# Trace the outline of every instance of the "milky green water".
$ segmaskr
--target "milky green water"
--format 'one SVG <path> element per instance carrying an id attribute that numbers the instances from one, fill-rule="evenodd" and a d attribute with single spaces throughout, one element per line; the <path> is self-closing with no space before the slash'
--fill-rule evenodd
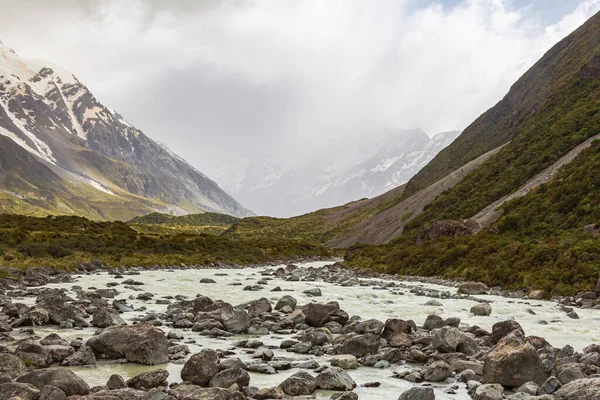
<path id="1" fill-rule="evenodd" d="M 143 313 L 134 312 L 122 314 L 122 318 L 128 322 L 151 311 L 164 312 L 167 306 L 155 304 L 155 300 L 165 296 L 183 295 L 192 298 L 199 294 L 226 301 L 235 305 L 266 297 L 274 302 L 287 293 L 298 299 L 299 305 L 316 300 L 303 295 L 304 290 L 317 287 L 321 289 L 323 296 L 316 298 L 319 302 L 338 301 L 341 307 L 350 315 L 360 315 L 363 319 L 376 318 L 384 321 L 389 318 L 413 319 L 420 326 L 428 314 L 437 314 L 443 317 L 460 317 L 462 322 L 489 330 L 495 322 L 515 318 L 525 329 L 526 334 L 544 337 L 554 346 L 559 347 L 569 344 L 579 351 L 588 344 L 600 341 L 600 332 L 597 328 L 600 315 L 599 310 L 577 310 L 580 320 L 571 320 L 551 302 L 529 300 L 525 301 L 493 296 L 476 296 L 492 301 L 493 314 L 488 317 L 477 317 L 470 315 L 469 310 L 476 302 L 468 300 L 451 300 L 437 299 L 443 306 L 433 307 L 424 305 L 430 298 L 411 294 L 407 289 L 375 290 L 371 287 L 344 287 L 322 282 L 288 282 L 277 278 L 270 280 L 264 290 L 256 292 L 243 291 L 243 286 L 255 283 L 264 278 L 259 273 L 260 269 L 217 270 L 212 269 L 172 271 L 148 271 L 131 278 L 146 283 L 140 288 L 155 295 L 154 299 L 146 302 L 137 300 L 127 302 L 137 307 L 145 306 L 148 310 Z M 379 388 L 359 388 L 355 390 L 360 399 L 396 399 L 403 390 L 412 386 L 410 382 L 391 378 L 392 372 L 407 367 L 393 366 L 387 369 L 364 367 L 348 372 L 359 385 L 375 381 L 383 383 Z M 180 372 L 183 365 L 175 363 L 151 367 L 132 364 L 117 364 L 102 361 L 94 368 L 72 368 L 91 385 L 104 385 L 110 375 L 116 373 L 128 378 L 142 372 L 166 367 L 170 374 L 169 382 L 180 381 Z M 218 349 L 232 348 L 232 343 L 241 338 L 213 339 L 204 337 L 190 331 L 184 331 L 185 341 L 195 340 L 197 344 L 188 344 L 193 355 L 203 347 Z M 76 284 L 86 289 L 94 287 L 103 289 L 108 282 L 118 281 L 113 276 L 104 274 L 79 276 L 74 284 L 53 284 L 48 287 L 61 287 L 69 289 Z M 298 370 L 289 370 L 273 375 L 251 373 L 251 385 L 259 387 L 275 386 Z M 94 334 L 94 328 L 77 331 L 65 330 L 46 327 L 34 329 L 41 336 L 54 332 L 68 339 L 87 338 Z M 437 399 L 469 399 L 462 385 L 455 396 L 443 392 L 449 385 L 434 385 Z M 321 363 L 327 363 L 328 357 L 314 357 L 276 350 L 275 355 L 283 359 L 304 360 L 315 359 Z M 408 285 L 453 292 L 455 289 L 435 285 L 403 282 Z M 259 337 L 265 344 L 280 345 L 281 334 Z M 126 298 L 131 295 L 137 296 L 138 292 L 117 286 L 118 298 Z M 326 262 L 299 264 L 300 267 L 322 267 Z M 198 284 L 201 278 L 213 278 L 217 284 Z M 327 399 L 332 392 L 317 392 L 316 399 Z M 249 355 L 240 352 L 239 356 L 242 360 L 250 361 Z M 270 292 L 276 286 L 280 286 L 283 292 Z M 230 286 L 238 281 L 242 286 Z M 530 314 L 527 309 L 533 310 L 537 315 Z M 18 300 L 32 303 L 32 299 Z M 405 292 L 401 296 L 392 292 Z M 542 319 L 547 325 L 539 324 Z"/>

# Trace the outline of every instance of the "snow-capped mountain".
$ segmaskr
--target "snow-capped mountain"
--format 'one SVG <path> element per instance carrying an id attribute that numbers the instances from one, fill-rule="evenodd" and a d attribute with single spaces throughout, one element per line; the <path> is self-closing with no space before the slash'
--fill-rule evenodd
<path id="1" fill-rule="evenodd" d="M 0 42 L 0 212 L 20 212 L 42 214 L 50 212 L 82 214 L 93 218 L 120 219 L 154 211 L 177 213 L 212 211 L 241 216 L 252 215 L 215 183 L 165 147 L 157 143 L 127 122 L 121 115 L 101 104 L 87 88 L 72 74 L 47 62 L 23 59 Z"/>
<path id="2" fill-rule="evenodd" d="M 444 132 L 430 137 L 420 129 L 389 132 L 379 143 L 370 143 L 365 149 L 374 148 L 371 154 L 365 154 L 356 164 L 349 167 L 340 168 L 335 166 L 333 157 L 314 158 L 301 167 L 289 167 L 284 160 L 245 159 L 209 172 L 222 184 L 223 188 L 259 214 L 286 217 L 301 214 L 323 208 L 332 207 L 363 198 L 376 196 L 405 183 L 459 135 L 459 131 Z"/>

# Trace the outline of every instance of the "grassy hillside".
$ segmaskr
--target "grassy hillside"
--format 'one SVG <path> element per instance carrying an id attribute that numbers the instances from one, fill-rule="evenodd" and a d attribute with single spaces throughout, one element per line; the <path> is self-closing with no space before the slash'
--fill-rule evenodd
<path id="1" fill-rule="evenodd" d="M 204 233 L 216 235 L 220 235 L 232 225 L 237 222 L 239 218 L 227 215 L 207 212 L 200 214 L 192 214 L 181 216 L 176 216 L 160 213 L 151 213 L 144 216 L 137 217 L 127 222 L 132 228 L 141 233 L 148 234 L 168 235 L 176 233 Z"/>
<path id="2" fill-rule="evenodd" d="M 80 262 L 99 260 L 111 265 L 176 265 L 180 263 L 202 265 L 218 261 L 228 263 L 245 264 L 307 256 L 325 256 L 329 254 L 325 247 L 315 244 L 300 243 L 287 240 L 234 240 L 209 234 L 190 234 L 156 235 L 142 234 L 121 222 L 95 222 L 79 217 L 57 216 L 42 218 L 2 214 L 0 218 L 0 261 L 1 265 L 21 267 L 46 265 L 68 269 Z"/>

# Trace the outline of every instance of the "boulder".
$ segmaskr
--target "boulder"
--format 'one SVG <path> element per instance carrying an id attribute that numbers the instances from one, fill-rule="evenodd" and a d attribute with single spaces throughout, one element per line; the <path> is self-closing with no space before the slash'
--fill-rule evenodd
<path id="1" fill-rule="evenodd" d="M 574 366 L 569 366 L 564 368 L 558 373 L 557 377 L 561 384 L 564 385 L 571 382 L 576 380 L 583 379 L 587 376 L 578 368 Z"/>
<path id="2" fill-rule="evenodd" d="M 98 335 L 91 338 L 87 341 L 87 345 L 91 347 L 95 354 L 104 358 L 114 359 L 125 358 L 131 362 L 147 365 L 155 365 L 165 363 L 169 361 L 169 353 L 167 345 L 167 340 L 162 331 L 149 323 L 141 323 L 130 326 L 119 326 L 109 327 L 105 329 Z"/>
<path id="3" fill-rule="evenodd" d="M 432 340 L 432 344 L 435 349 L 443 353 L 450 353 L 455 352 L 457 347 L 461 341 L 461 333 L 458 328 L 450 327 L 444 327 L 435 331 Z"/>
<path id="4" fill-rule="evenodd" d="M 163 385 L 166 381 L 169 375 L 168 371 L 163 369 L 159 369 L 154 371 L 142 373 L 133 377 L 126 382 L 126 386 L 139 390 L 147 390 L 155 388 Z"/>
<path id="5" fill-rule="evenodd" d="M 61 366 L 75 366 L 96 365 L 96 360 L 95 355 L 91 347 L 87 346 L 83 346 L 72 355 L 65 359 L 61 364 Z"/>
<path id="6" fill-rule="evenodd" d="M 5 373 L 9 375 L 11 379 L 15 379 L 20 376 L 26 374 L 27 370 L 25 363 L 18 357 L 14 355 L 7 353 L 0 353 L 0 373 Z"/>
<path id="7" fill-rule="evenodd" d="M 210 379 L 209 386 L 212 387 L 225 388 L 229 388 L 235 384 L 240 390 L 250 384 L 250 375 L 244 369 L 240 368 L 230 368 L 219 372 L 214 376 Z"/>
<path id="8" fill-rule="evenodd" d="M 118 374 L 114 374 L 112 375 L 111 375 L 106 385 L 109 390 L 115 390 L 122 389 L 127 387 L 127 385 L 123 378 L 119 375 Z"/>
<path id="9" fill-rule="evenodd" d="M 309 395 L 313 393 L 316 389 L 317 385 L 316 379 L 310 374 L 304 371 L 300 371 L 284 380 L 279 386 L 287 396 L 298 396 Z"/>
<path id="10" fill-rule="evenodd" d="M 501 400 L 505 397 L 503 395 L 504 389 L 502 385 L 496 384 L 484 384 L 477 387 L 475 391 L 474 400 Z"/>
<path id="11" fill-rule="evenodd" d="M 245 333 L 250 326 L 252 322 L 250 315 L 244 310 L 238 309 L 234 309 L 233 314 L 229 319 L 223 321 L 223 325 L 226 331 L 233 333 Z"/>
<path id="12" fill-rule="evenodd" d="M 47 368 L 54 362 L 51 355 L 47 348 L 36 343 L 26 341 L 19 344 L 15 350 L 15 355 L 17 356 L 27 364 L 33 366 L 37 368 Z"/>
<path id="13" fill-rule="evenodd" d="M 275 310 L 280 310 L 285 307 L 287 306 L 291 308 L 293 310 L 296 308 L 297 302 L 292 296 L 286 295 L 277 301 L 277 302 L 275 306 Z"/>
<path id="14" fill-rule="evenodd" d="M 38 389 L 42 389 L 45 385 L 52 385 L 62 390 L 68 397 L 77 395 L 84 396 L 90 393 L 90 389 L 86 382 L 81 379 L 70 370 L 65 368 L 51 368 L 47 369 L 44 369 L 32 371 L 17 378 L 17 382 L 30 384 Z"/>
<path id="15" fill-rule="evenodd" d="M 482 303 L 474 306 L 470 308 L 470 313 L 476 316 L 487 316 L 491 315 L 492 309 L 491 305 L 487 303 Z"/>
<path id="16" fill-rule="evenodd" d="M 511 320 L 507 320 L 496 323 L 492 326 L 492 338 L 494 343 L 498 343 L 502 338 L 506 336 L 510 333 L 514 331 L 520 331 L 524 336 L 524 331 L 518 322 Z"/>
<path id="17" fill-rule="evenodd" d="M 421 372 L 423 379 L 429 382 L 439 382 L 443 381 L 452 375 L 450 367 L 446 362 L 440 360 L 432 363 L 426 366 Z"/>
<path id="18" fill-rule="evenodd" d="M 361 334 L 365 334 L 370 333 L 376 335 L 380 335 L 384 328 L 384 323 L 378 320 L 374 319 L 368 319 L 370 320 L 362 321 L 357 323 L 355 329 L 356 333 Z"/>
<path id="19" fill-rule="evenodd" d="M 582 379 L 573 381 L 563 386 L 554 393 L 556 400 L 597 400 L 600 392 L 600 378 L 591 378 L 589 379 Z"/>
<path id="20" fill-rule="evenodd" d="M 275 399 L 283 399 L 285 396 L 285 394 L 281 388 L 277 386 L 277 387 L 266 388 L 260 389 L 254 394 L 253 398 L 258 400 Z"/>
<path id="21" fill-rule="evenodd" d="M 316 382 L 317 388 L 325 390 L 344 391 L 349 391 L 356 387 L 356 384 L 350 376 L 343 369 L 336 367 L 331 367 L 322 371 L 316 378 Z"/>
<path id="22" fill-rule="evenodd" d="M 0 384 L 0 400 L 18 399 L 21 400 L 38 400 L 39 396 L 39 390 L 30 384 L 15 382 L 8 383 Z"/>
<path id="23" fill-rule="evenodd" d="M 331 302 L 326 304 L 312 303 L 308 304 L 303 311 L 305 316 L 305 320 L 308 325 L 315 327 L 321 327 L 324 323 L 322 322 L 328 315 L 334 311 L 339 310 L 339 304 L 336 302 Z"/>
<path id="24" fill-rule="evenodd" d="M 459 285 L 457 289 L 458 293 L 461 294 L 474 295 L 478 295 L 487 293 L 488 289 L 487 285 L 481 282 L 475 282 L 469 281 L 471 282 L 464 282 Z"/>
<path id="25" fill-rule="evenodd" d="M 441 328 L 445 326 L 445 322 L 442 317 L 432 314 L 427 316 L 423 326 L 424 329 L 430 331 Z"/>
<path id="26" fill-rule="evenodd" d="M 54 386 L 49 385 L 45 385 L 40 391 L 38 400 L 66 400 L 67 398 L 66 394 L 60 389 Z"/>
<path id="27" fill-rule="evenodd" d="M 200 386 L 189 384 L 180 384 L 169 392 L 178 400 L 234 400 L 232 392 L 226 389 L 220 388 L 204 388 Z"/>
<path id="28" fill-rule="evenodd" d="M 343 369 L 354 369 L 358 368 L 358 362 L 356 357 L 352 355 L 348 354 L 344 354 L 342 355 L 337 355 L 332 358 L 331 363 L 332 366 L 339 367 Z"/>
<path id="29" fill-rule="evenodd" d="M 338 354 L 349 354 L 357 357 L 361 357 L 369 354 L 373 354 L 377 352 L 381 344 L 381 340 L 379 336 L 370 333 L 368 334 L 353 336 L 344 341 L 338 348 Z"/>
<path id="30" fill-rule="evenodd" d="M 252 317 L 259 317 L 263 314 L 272 312 L 272 307 L 268 299 L 264 297 L 252 302 L 248 308 L 248 314 Z"/>
<path id="31" fill-rule="evenodd" d="M 435 400 L 435 396 L 434 391 L 432 388 L 417 387 L 413 387 L 404 391 L 397 400 Z"/>
<path id="32" fill-rule="evenodd" d="M 380 336 L 383 338 L 390 344 L 394 341 L 394 337 L 406 334 L 410 334 L 412 331 L 412 329 L 408 322 L 400 319 L 388 319 L 385 323 L 383 331 Z"/>
<path id="33" fill-rule="evenodd" d="M 182 380 L 187 381 L 200 386 L 207 386 L 212 378 L 219 373 L 219 363 L 218 354 L 213 349 L 203 349 L 198 353 L 194 354 L 185 364 L 181 372 L 181 376 Z"/>
<path id="34" fill-rule="evenodd" d="M 486 383 L 497 383 L 507 388 L 512 388 L 521 386 L 525 382 L 532 381 L 542 385 L 547 377 L 540 358 L 532 345 L 527 342 L 523 334 L 519 331 L 515 330 L 507 336 L 502 339 L 486 356 L 484 361 L 483 374 Z"/>
<path id="35" fill-rule="evenodd" d="M 106 328 L 112 326 L 126 325 L 126 324 L 116 311 L 105 308 L 99 308 L 94 312 L 92 321 L 92 325 L 99 328 Z"/>

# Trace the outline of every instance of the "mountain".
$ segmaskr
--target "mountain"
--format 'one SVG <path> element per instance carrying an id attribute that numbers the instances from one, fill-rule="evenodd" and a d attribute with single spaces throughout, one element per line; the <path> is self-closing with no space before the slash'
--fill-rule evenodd
<path id="1" fill-rule="evenodd" d="M 77 214 L 96 219 L 125 219 L 155 211 L 177 214 L 211 211 L 239 216 L 252 215 L 214 182 L 165 147 L 152 140 L 125 120 L 121 115 L 101 104 L 87 88 L 72 74 L 47 62 L 23 59 L 0 42 L 0 201 L 0 212 L 21 212 L 38 215 L 51 213 L 66 214 Z"/>
<path id="2" fill-rule="evenodd" d="M 295 237 L 326 243 L 330 248 L 347 249 L 345 259 L 350 266 L 365 267 L 393 274 L 452 277 L 485 282 L 489 285 L 521 290 L 542 289 L 548 293 L 565 294 L 594 290 L 600 271 L 600 118 L 600 12 L 553 47 L 515 83 L 505 97 L 466 128 L 462 134 L 432 160 L 405 185 L 376 197 L 286 220 L 244 219 L 232 226 L 226 233 L 240 237 Z"/>
<path id="3" fill-rule="evenodd" d="M 302 214 L 319 209 L 336 206 L 363 198 L 377 196 L 406 182 L 439 152 L 456 138 L 460 132 L 455 131 L 440 133 L 431 138 L 420 129 L 401 131 L 391 131 L 383 135 L 383 139 L 369 143 L 353 165 L 335 166 L 336 156 L 331 156 L 311 159 L 303 165 L 288 166 L 284 160 L 245 159 L 222 167 L 211 172 L 227 191 L 259 214 L 283 217 Z"/>

